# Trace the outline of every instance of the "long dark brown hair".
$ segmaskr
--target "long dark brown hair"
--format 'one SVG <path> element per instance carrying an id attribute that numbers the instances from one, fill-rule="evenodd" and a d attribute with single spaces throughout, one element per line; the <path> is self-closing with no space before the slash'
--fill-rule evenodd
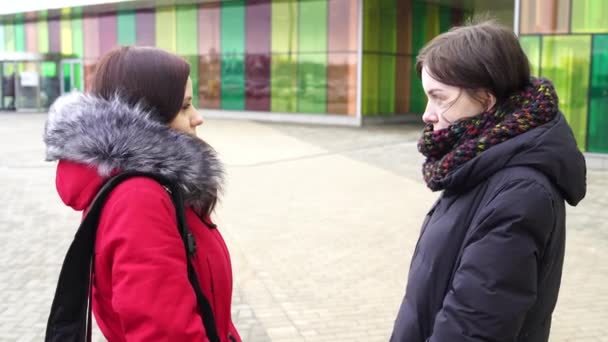
<path id="1" fill-rule="evenodd" d="M 152 113 L 152 118 L 167 125 L 178 115 L 183 105 L 185 90 L 190 72 L 190 66 L 187 61 L 178 56 L 157 48 L 124 46 L 113 50 L 103 55 L 97 65 L 89 91 L 93 95 L 109 100 L 118 95 L 122 100 L 132 105 L 140 104 L 145 111 Z M 217 196 L 200 209 L 201 219 L 207 222 L 205 216 L 210 215 L 213 211 L 218 201 Z"/>
<path id="2" fill-rule="evenodd" d="M 190 72 L 190 65 L 182 58 L 158 48 L 125 46 L 115 49 L 105 54 L 98 62 L 90 90 L 93 95 L 108 99 L 118 94 L 122 100 L 132 105 L 139 103 L 144 106 L 145 110 L 151 112 L 154 118 L 163 123 L 170 123 L 179 112 L 183 104 L 184 92 Z"/>

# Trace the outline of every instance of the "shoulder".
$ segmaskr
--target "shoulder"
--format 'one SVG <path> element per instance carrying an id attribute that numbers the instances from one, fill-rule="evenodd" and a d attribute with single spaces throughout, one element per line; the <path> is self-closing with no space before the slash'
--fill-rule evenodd
<path id="1" fill-rule="evenodd" d="M 556 200 L 555 191 L 554 187 L 546 175 L 536 169 L 529 167 L 510 167 L 498 172 L 488 179 L 488 189 L 492 199 L 500 195 L 516 196 L 515 197 L 521 196 L 523 200 L 536 200 L 552 202 Z"/>
<path id="2" fill-rule="evenodd" d="M 162 207 L 172 208 L 171 199 L 166 189 L 159 183 L 153 179 L 146 177 L 134 177 L 124 181 L 114 188 L 108 197 L 105 207 L 111 211 L 135 209 L 156 210 Z"/>

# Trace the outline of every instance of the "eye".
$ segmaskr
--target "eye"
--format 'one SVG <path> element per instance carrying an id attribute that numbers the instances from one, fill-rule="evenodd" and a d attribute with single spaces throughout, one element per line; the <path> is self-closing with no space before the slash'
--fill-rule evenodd
<path id="1" fill-rule="evenodd" d="M 190 106 L 192 104 L 188 103 L 186 104 L 184 104 L 182 108 L 183 110 L 187 110 Z"/>

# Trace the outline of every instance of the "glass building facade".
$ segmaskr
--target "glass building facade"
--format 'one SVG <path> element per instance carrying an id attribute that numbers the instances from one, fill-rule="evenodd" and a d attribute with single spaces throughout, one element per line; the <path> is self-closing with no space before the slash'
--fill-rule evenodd
<path id="1" fill-rule="evenodd" d="M 71 78 L 71 88 L 85 89 L 99 57 L 111 49 L 123 45 L 155 46 L 175 53 L 190 61 L 196 104 L 200 109 L 228 116 L 236 113 L 243 118 L 277 114 L 288 121 L 298 117 L 314 118 L 320 122 L 335 123 L 336 118 L 355 125 L 366 119 L 418 119 L 424 110 L 426 100 L 414 68 L 416 54 L 423 45 L 435 36 L 479 13 L 488 13 L 518 33 L 532 64 L 533 74 L 553 79 L 560 96 L 560 106 L 573 128 L 580 148 L 585 151 L 608 153 L 608 60 L 608 0 L 470 0 L 213 0 L 185 1 L 144 0 L 109 4 L 0 15 L 0 52 L 27 52 L 59 55 L 74 61 L 70 64 L 43 63 L 40 71 L 42 79 Z M 2 68 L 3 76 L 28 71 L 28 63 Z"/>

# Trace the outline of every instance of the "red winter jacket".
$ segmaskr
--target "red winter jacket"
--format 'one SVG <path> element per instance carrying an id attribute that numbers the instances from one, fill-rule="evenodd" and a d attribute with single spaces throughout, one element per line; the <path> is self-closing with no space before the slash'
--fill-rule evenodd
<path id="1" fill-rule="evenodd" d="M 172 179 L 182 186 L 187 207 L 186 214 L 187 225 L 196 239 L 197 249 L 192 261 L 203 292 L 211 304 L 221 342 L 241 342 L 231 319 L 232 273 L 229 253 L 220 233 L 208 219 L 206 224 L 191 207 L 203 203 L 221 190 L 222 168 L 212 149 L 201 140 L 173 130 L 148 118 L 144 113 L 117 100 L 107 101 L 84 95 L 70 95 L 59 99 L 50 111 L 44 138 L 47 145 L 47 160 L 59 160 L 56 177 L 57 190 L 64 203 L 78 211 L 86 211 L 104 180 L 117 170 L 155 172 Z M 169 195 L 161 185 L 148 178 L 132 178 L 120 184 L 109 196 L 102 210 L 95 247 L 93 290 L 93 311 L 100 329 L 109 342 L 158 341 L 208 341 L 198 308 L 195 293 L 188 279 L 185 249 L 178 231 L 175 210 Z"/>
<path id="2" fill-rule="evenodd" d="M 198 312 L 195 294 L 188 280 L 186 265 L 186 256 L 182 240 L 178 233 L 175 210 L 170 197 L 164 188 L 153 180 L 145 178 L 133 178 L 119 185 L 109 196 L 102 212 L 96 238 L 93 292 L 93 309 L 98 325 L 109 342 L 132 341 L 208 341 Z M 193 262 L 203 292 L 209 300 L 214 312 L 219 335 L 222 341 L 230 341 L 229 336 L 240 338 L 231 320 L 232 273 L 229 253 L 219 231 L 211 224 L 204 223 L 192 209 L 188 207 L 186 214 L 188 226 L 196 240 L 197 250 Z M 56 183 L 57 189 L 65 204 L 79 211 L 85 210 L 91 203 L 103 180 L 94 169 L 78 163 L 62 161 L 58 164 Z"/>

